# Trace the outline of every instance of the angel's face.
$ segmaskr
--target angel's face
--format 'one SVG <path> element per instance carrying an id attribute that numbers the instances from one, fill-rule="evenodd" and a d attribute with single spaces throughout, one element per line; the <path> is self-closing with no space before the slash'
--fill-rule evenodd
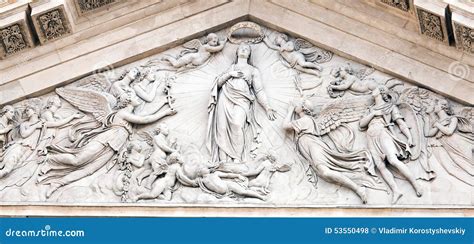
<path id="1" fill-rule="evenodd" d="M 208 44 L 212 46 L 217 46 L 218 44 L 218 36 L 214 34 L 213 36 L 213 34 L 209 34 L 207 38 L 208 40 Z"/>
<path id="2" fill-rule="evenodd" d="M 15 113 L 13 108 L 7 108 L 7 109 L 4 115 L 8 120 L 13 120 Z"/>
<path id="3" fill-rule="evenodd" d="M 139 72 L 138 69 L 134 68 L 130 70 L 128 75 L 130 75 L 128 76 L 132 79 L 134 79 L 138 76 Z"/>
<path id="4" fill-rule="evenodd" d="M 169 129 L 167 125 L 165 124 L 161 124 L 160 127 L 160 133 L 166 136 L 169 134 Z"/>
<path id="5" fill-rule="evenodd" d="M 347 71 L 345 69 L 341 69 L 339 72 L 339 74 L 341 78 L 345 78 L 347 75 Z"/>
<path id="6" fill-rule="evenodd" d="M 435 103 L 436 102 L 432 100 L 424 104 L 425 108 L 425 112 L 429 114 L 434 112 Z"/>
<path id="7" fill-rule="evenodd" d="M 24 112 L 24 113 L 28 119 L 32 117 L 36 114 L 35 110 L 29 107 L 27 107 Z"/>
<path id="8" fill-rule="evenodd" d="M 434 109 L 436 113 L 440 112 L 444 110 L 448 107 L 447 101 L 445 100 L 439 100 L 436 104 L 434 108 Z"/>
<path id="9" fill-rule="evenodd" d="M 243 58 L 248 59 L 250 55 L 250 46 L 246 45 L 242 45 L 238 47 L 237 54 L 239 58 Z"/>

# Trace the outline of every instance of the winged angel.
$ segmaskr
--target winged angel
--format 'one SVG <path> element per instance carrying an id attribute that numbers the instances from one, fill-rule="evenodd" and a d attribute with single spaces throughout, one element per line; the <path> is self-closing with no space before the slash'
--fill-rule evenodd
<path id="1" fill-rule="evenodd" d="M 122 150 L 132 132 L 132 124 L 148 124 L 157 121 L 166 116 L 175 114 L 177 112 L 172 109 L 157 112 L 151 115 L 145 116 L 140 116 L 133 113 L 134 108 L 142 103 L 133 92 L 125 92 L 116 97 L 116 101 L 112 101 L 101 93 L 93 90 L 80 88 L 57 88 L 56 93 L 78 109 L 93 116 L 96 120 L 100 122 L 100 126 L 83 131 L 74 141 L 71 147 L 65 147 L 57 145 L 50 145 L 46 163 L 41 170 L 41 177 L 37 180 L 42 183 L 51 185 L 46 195 L 49 197 L 59 188 L 81 179 L 92 174 L 100 169 L 110 161 L 114 162 L 117 154 Z M 111 104 L 116 104 L 112 110 Z"/>
<path id="2" fill-rule="evenodd" d="M 294 41 L 290 40 L 288 36 L 279 32 L 273 42 L 266 38 L 263 39 L 264 43 L 270 48 L 278 51 L 285 64 L 289 67 L 305 73 L 311 74 L 319 77 L 322 70 L 322 67 L 318 64 L 330 61 L 332 57 L 332 53 L 328 51 L 320 49 L 314 46 L 309 42 L 302 39 L 297 39 Z"/>
<path id="3" fill-rule="evenodd" d="M 425 150 L 430 150 L 425 153 L 434 155 L 437 160 L 447 173 L 457 179 L 471 186 L 474 186 L 474 164 L 472 160 L 472 154 L 474 142 L 473 126 L 474 120 L 473 114 L 474 109 L 471 107 L 464 107 L 460 106 L 454 107 L 445 99 L 427 90 L 419 88 L 408 88 L 403 93 L 400 99 L 414 108 L 416 112 L 425 137 L 422 137 L 422 144 Z"/>
<path id="4" fill-rule="evenodd" d="M 353 131 L 344 124 L 347 123 L 357 121 L 369 103 L 363 100 L 356 100 L 352 101 L 342 100 L 336 101 L 326 105 L 322 108 L 318 117 L 313 117 L 313 104 L 307 99 L 291 105 L 288 109 L 287 115 L 283 123 L 283 128 L 288 131 L 296 133 L 297 152 L 306 160 L 317 175 L 327 181 L 332 183 L 339 184 L 352 190 L 360 197 L 364 204 L 367 202 L 367 197 L 366 192 L 363 186 L 375 189 L 383 189 L 380 185 L 376 177 L 374 167 L 370 155 L 368 151 L 362 150 L 356 151 L 351 149 L 354 138 Z M 325 135 L 329 137 L 335 149 L 323 139 Z"/>
<path id="5" fill-rule="evenodd" d="M 204 43 L 198 39 L 194 39 L 183 44 L 184 49 L 180 53 L 177 57 L 175 57 L 168 55 L 161 58 L 149 61 L 145 66 L 148 67 L 155 67 L 159 70 L 182 71 L 191 68 L 191 69 L 202 65 L 209 61 L 210 57 L 214 54 L 222 51 L 224 47 L 227 40 L 220 41 L 218 35 L 214 33 L 208 34 Z"/>

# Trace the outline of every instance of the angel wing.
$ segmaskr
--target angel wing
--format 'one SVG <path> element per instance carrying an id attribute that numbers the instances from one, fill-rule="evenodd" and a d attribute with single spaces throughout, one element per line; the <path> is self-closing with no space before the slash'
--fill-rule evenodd
<path id="1" fill-rule="evenodd" d="M 77 83 L 77 87 L 93 90 L 99 92 L 108 92 L 111 86 L 111 83 L 106 76 L 101 74 L 99 74 L 83 79 Z"/>
<path id="2" fill-rule="evenodd" d="M 354 70 L 354 74 L 357 78 L 361 79 L 364 79 L 371 74 L 375 72 L 375 69 L 371 67 L 367 67 L 365 68 L 356 69 Z"/>
<path id="3" fill-rule="evenodd" d="M 465 133 L 473 133 L 474 115 L 474 108 L 472 107 L 457 107 L 453 109 L 455 114 L 458 118 L 458 130 Z"/>
<path id="4" fill-rule="evenodd" d="M 360 119 L 366 112 L 368 107 L 371 105 L 372 101 L 370 96 L 365 96 L 363 97 L 354 98 L 348 99 L 338 99 L 323 106 L 317 118 L 315 118 L 315 122 L 320 131 L 319 132 L 321 136 L 335 129 L 344 123 L 354 122 Z"/>
<path id="5" fill-rule="evenodd" d="M 140 132 L 136 134 L 141 138 L 139 139 L 141 139 L 145 141 L 149 146 L 153 147 L 153 137 L 150 133 L 150 132 L 143 131 L 145 132 Z"/>
<path id="6" fill-rule="evenodd" d="M 328 62 L 332 59 L 333 55 L 333 53 L 329 51 L 319 48 L 315 46 L 309 42 L 303 39 L 296 39 L 295 42 L 295 50 L 299 51 L 300 52 L 304 55 L 306 60 L 310 62 L 323 63 Z"/>
<path id="7" fill-rule="evenodd" d="M 198 39 L 195 39 L 191 40 L 183 44 L 183 48 L 184 47 L 188 49 L 195 49 L 195 50 L 199 49 L 202 45 L 201 41 Z"/>
<path id="8" fill-rule="evenodd" d="M 103 74 L 98 74 L 87 78 L 82 80 L 77 83 L 77 87 L 98 92 L 99 93 L 106 97 L 109 102 L 110 106 L 113 107 L 116 105 L 116 98 L 109 93 L 112 84 L 109 80 L 110 78 Z"/>
<path id="9" fill-rule="evenodd" d="M 96 120 L 101 122 L 105 122 L 106 117 L 112 112 L 108 99 L 103 95 L 96 91 L 79 88 L 57 88 L 56 93 L 61 97 L 67 101 L 72 105 L 78 109 L 84 112 L 92 114 L 96 119 Z"/>

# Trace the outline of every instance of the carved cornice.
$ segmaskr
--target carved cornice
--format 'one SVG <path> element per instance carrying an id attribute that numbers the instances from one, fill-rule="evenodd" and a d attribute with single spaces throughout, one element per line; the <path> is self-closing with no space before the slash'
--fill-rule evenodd
<path id="1" fill-rule="evenodd" d="M 467 27 L 453 21 L 457 48 L 471 54 L 474 54 L 474 29 Z"/>

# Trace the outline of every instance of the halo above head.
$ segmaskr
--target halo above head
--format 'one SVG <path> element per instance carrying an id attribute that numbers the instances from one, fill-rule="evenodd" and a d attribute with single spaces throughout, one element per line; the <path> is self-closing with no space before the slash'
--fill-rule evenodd
<path id="1" fill-rule="evenodd" d="M 258 24 L 251 22 L 246 21 L 244 22 L 240 22 L 234 25 L 229 29 L 228 36 L 228 40 L 232 43 L 236 44 L 245 43 L 249 44 L 253 43 L 253 44 L 261 42 L 265 36 L 262 29 Z"/>

